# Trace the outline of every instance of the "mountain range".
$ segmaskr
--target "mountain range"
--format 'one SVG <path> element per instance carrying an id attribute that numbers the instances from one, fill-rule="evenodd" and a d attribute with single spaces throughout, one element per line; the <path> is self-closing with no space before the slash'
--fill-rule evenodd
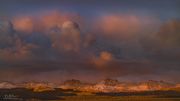
<path id="1" fill-rule="evenodd" d="M 180 88 L 180 84 L 176 84 L 163 81 L 147 80 L 149 81 L 141 82 L 119 82 L 118 80 L 110 79 L 106 79 L 96 83 L 86 83 L 82 82 L 79 80 L 71 79 L 73 80 L 68 80 L 63 82 L 63 83 L 58 84 L 46 82 L 31 82 L 15 83 L 4 81 L 0 82 L 0 89 L 4 89 L 21 88 L 31 89 L 35 92 L 50 91 L 51 91 L 55 89 L 56 88 L 67 89 L 71 89 L 76 91 L 91 92 L 131 92 L 148 91 L 166 90 L 179 90 Z"/>

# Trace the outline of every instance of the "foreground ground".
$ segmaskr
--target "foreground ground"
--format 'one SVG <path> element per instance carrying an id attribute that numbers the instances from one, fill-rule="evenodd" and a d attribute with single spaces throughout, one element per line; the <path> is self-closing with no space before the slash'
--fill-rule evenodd
<path id="1" fill-rule="evenodd" d="M 67 97 L 63 98 L 66 100 L 64 101 L 180 101 L 180 98 L 157 98 L 145 96 L 125 96 L 127 97 L 119 96 L 75 96 L 71 97 Z"/>
<path id="2" fill-rule="evenodd" d="M 56 89 L 55 91 L 34 92 L 32 90 L 28 89 L 21 88 L 17 88 L 15 89 L 0 89 L 0 101 L 180 101 L 180 92 L 178 91 L 156 91 L 138 92 L 128 92 L 110 93 L 95 93 L 83 92 L 71 90 Z"/>

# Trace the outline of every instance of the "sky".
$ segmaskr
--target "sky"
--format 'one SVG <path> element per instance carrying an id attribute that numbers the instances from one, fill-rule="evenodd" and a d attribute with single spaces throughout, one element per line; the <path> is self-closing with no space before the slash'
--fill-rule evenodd
<path id="1" fill-rule="evenodd" d="M 60 82 L 69 79 L 78 79 L 84 81 L 88 81 L 95 82 L 107 78 L 113 78 L 118 80 L 131 82 L 151 80 L 162 80 L 172 82 L 180 82 L 180 55 L 180 1 L 178 0 L 96 0 L 1 0 L 0 3 L 0 81 L 7 81 L 19 82 L 26 81 L 37 81 Z"/>

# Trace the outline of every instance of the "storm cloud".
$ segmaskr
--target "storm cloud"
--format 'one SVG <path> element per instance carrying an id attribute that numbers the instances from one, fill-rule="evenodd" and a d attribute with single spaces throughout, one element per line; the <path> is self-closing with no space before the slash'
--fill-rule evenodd
<path id="1" fill-rule="evenodd" d="M 25 6 L 28 5 L 29 12 L 25 12 L 21 9 L 21 11 L 4 8 L 4 12 L 8 13 L 5 19 L 0 19 L 0 80 L 20 81 L 31 80 L 45 80 L 55 82 L 68 79 L 81 79 L 87 81 L 89 80 L 94 81 L 106 78 L 116 78 L 122 80 L 137 80 L 152 79 L 156 78 L 176 82 L 180 82 L 180 78 L 177 78 L 180 72 L 179 66 L 180 56 L 180 29 L 179 15 L 174 11 L 177 11 L 176 2 L 168 1 L 172 3 L 164 3 L 164 5 L 169 5 L 174 7 L 171 13 L 165 8 L 166 12 L 155 5 L 155 10 L 151 7 L 140 6 L 140 9 L 137 3 L 134 8 L 129 0 L 128 2 L 121 2 L 128 6 L 127 8 L 123 6 L 117 6 L 117 9 L 113 8 L 111 1 L 105 0 L 104 5 L 110 3 L 109 6 L 100 6 L 98 1 L 88 1 L 90 4 L 96 2 L 95 7 L 90 7 L 81 0 L 77 0 L 81 3 L 75 3 L 71 2 L 70 4 L 65 1 L 61 3 L 65 5 L 69 4 L 71 7 L 56 6 L 53 2 L 49 8 L 45 9 L 43 4 L 34 8 L 33 9 L 32 4 L 38 3 L 42 0 L 37 1 L 27 2 L 21 1 L 20 5 L 9 1 L 4 2 L 19 8 L 19 5 Z M 152 1 L 152 4 L 162 5 L 161 3 Z M 144 2 L 139 1 L 140 4 L 147 4 Z M 156 15 L 158 11 L 161 12 L 160 15 Z M 131 10 L 136 7 L 135 11 Z M 87 5 L 86 9 L 83 5 Z M 105 11 L 101 9 L 105 7 Z M 143 7 L 145 11 L 142 10 Z"/>

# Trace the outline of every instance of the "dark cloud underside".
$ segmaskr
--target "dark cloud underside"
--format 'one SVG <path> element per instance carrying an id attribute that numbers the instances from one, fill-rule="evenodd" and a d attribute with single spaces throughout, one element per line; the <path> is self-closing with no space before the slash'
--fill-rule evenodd
<path id="1" fill-rule="evenodd" d="M 180 29 L 179 0 L 138 0 L 134 1 L 130 0 L 78 0 L 71 1 L 63 0 L 1 0 L 0 3 L 0 80 L 20 81 L 31 80 L 43 80 L 55 82 L 73 78 L 78 79 L 95 81 L 99 79 L 108 78 L 117 78 L 121 80 L 134 80 L 157 79 L 161 79 L 176 82 L 180 82 L 179 76 L 180 72 L 180 51 Z"/>

